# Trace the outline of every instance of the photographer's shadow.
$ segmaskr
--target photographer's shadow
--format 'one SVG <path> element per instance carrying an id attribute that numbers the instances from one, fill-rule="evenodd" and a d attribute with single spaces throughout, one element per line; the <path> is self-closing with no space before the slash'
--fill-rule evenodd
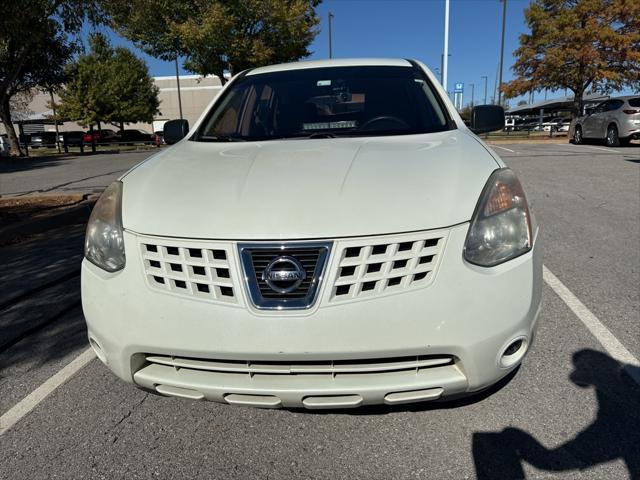
<path id="1" fill-rule="evenodd" d="M 508 428 L 500 432 L 477 432 L 473 434 L 472 447 L 477 479 L 524 479 L 523 460 L 540 470 L 555 471 L 583 470 L 603 463 L 621 459 L 626 463 L 631 479 L 640 479 L 640 390 L 626 374 L 622 373 L 621 365 L 609 356 L 603 353 L 586 349 L 575 353 L 573 357 L 574 369 L 570 376 L 571 381 L 583 388 L 594 386 L 598 402 L 598 410 L 596 420 L 572 439 L 556 448 L 548 449 L 526 432 L 516 428 Z"/>

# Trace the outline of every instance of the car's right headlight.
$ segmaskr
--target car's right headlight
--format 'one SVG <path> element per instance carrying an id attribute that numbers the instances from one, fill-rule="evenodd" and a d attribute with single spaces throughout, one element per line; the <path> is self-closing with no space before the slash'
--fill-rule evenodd
<path id="1" fill-rule="evenodd" d="M 124 241 L 121 209 L 122 205 L 122 182 L 116 181 L 105 190 L 95 205 L 89 219 L 86 232 L 85 245 L 85 258 L 97 266 L 109 272 L 115 272 L 125 267 L 125 258 Z"/>
<path id="2" fill-rule="evenodd" d="M 464 248 L 464 257 L 468 262 L 485 267 L 491 267 L 505 262 L 528 252 L 532 247 L 532 219 L 524 192 L 520 183 L 513 171 L 507 168 L 503 168 L 495 171 L 488 180 L 481 195 L 470 226 Z"/>

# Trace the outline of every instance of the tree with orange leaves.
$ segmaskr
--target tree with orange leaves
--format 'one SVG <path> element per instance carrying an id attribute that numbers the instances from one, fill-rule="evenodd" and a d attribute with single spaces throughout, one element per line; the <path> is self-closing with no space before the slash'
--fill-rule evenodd
<path id="1" fill-rule="evenodd" d="M 581 115 L 583 106 L 583 94 L 588 90 L 606 93 L 628 87 L 640 89 L 640 0 L 534 0 L 525 11 L 525 20 L 531 32 L 520 35 L 520 47 L 515 51 L 516 61 L 512 69 L 516 75 L 515 79 L 503 85 L 502 89 L 506 97 L 510 98 L 532 91 L 539 91 L 543 89 L 570 89 L 574 94 L 574 115 Z"/>

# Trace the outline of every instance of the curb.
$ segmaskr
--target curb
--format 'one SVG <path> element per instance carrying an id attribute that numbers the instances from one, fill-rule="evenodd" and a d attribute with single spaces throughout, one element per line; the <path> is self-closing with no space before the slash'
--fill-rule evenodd
<path id="1" fill-rule="evenodd" d="M 58 212 L 51 212 L 48 214 L 25 220 L 0 230 L 0 246 L 4 246 L 15 242 L 22 237 L 45 232 L 49 230 L 64 226 L 87 222 L 93 207 L 97 199 L 85 200 L 72 207 L 62 209 Z"/>
<path id="2" fill-rule="evenodd" d="M 542 139 L 530 138 L 519 138 L 515 137 L 511 139 L 506 138 L 492 139 L 483 139 L 484 142 L 490 145 L 493 144 L 547 144 L 551 145 L 558 144 L 570 144 L 571 142 L 565 138 Z"/>

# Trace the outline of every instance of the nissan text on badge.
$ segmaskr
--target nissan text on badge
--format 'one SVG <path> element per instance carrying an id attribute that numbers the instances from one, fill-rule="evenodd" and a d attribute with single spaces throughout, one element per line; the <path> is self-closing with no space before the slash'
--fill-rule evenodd
<path id="1" fill-rule="evenodd" d="M 469 126 L 465 125 L 432 73 L 420 62 L 401 59 L 358 59 L 302 62 L 247 70 L 233 77 L 190 130 L 186 120 L 168 121 L 163 130 L 168 147 L 125 174 L 105 190 L 89 218 L 82 271 L 82 299 L 90 343 L 99 359 L 122 380 L 164 395 L 260 407 L 343 408 L 374 404 L 403 404 L 471 394 L 487 389 L 518 367 L 532 345 L 541 298 L 542 260 L 537 224 L 516 175 L 475 134 L 503 128 L 505 112 L 496 105 L 475 106 Z"/>

